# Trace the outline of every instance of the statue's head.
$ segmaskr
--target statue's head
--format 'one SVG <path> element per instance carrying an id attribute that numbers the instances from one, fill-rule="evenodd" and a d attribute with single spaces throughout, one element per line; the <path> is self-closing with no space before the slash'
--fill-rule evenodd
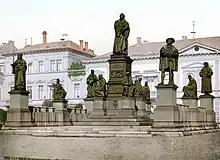
<path id="1" fill-rule="evenodd" d="M 94 70 L 92 68 L 91 73 L 92 74 L 94 74 Z"/>
<path id="2" fill-rule="evenodd" d="M 204 62 L 204 66 L 207 67 L 209 66 L 209 63 L 208 62 Z"/>
<path id="3" fill-rule="evenodd" d="M 173 38 L 167 38 L 166 41 L 167 44 L 173 44 L 175 41 L 175 39 Z"/>
<path id="4" fill-rule="evenodd" d="M 190 75 L 188 75 L 188 79 L 191 80 L 192 78 L 192 76 Z"/>
<path id="5" fill-rule="evenodd" d="M 142 81 L 142 78 L 138 78 L 138 81 Z"/>
<path id="6" fill-rule="evenodd" d="M 56 79 L 57 83 L 60 83 L 60 79 L 58 78 Z"/>
<path id="7" fill-rule="evenodd" d="M 22 59 L 22 54 L 18 54 L 17 57 L 17 59 Z"/>
<path id="8" fill-rule="evenodd" d="M 148 81 L 145 81 L 145 86 L 148 86 Z"/>
<path id="9" fill-rule="evenodd" d="M 120 20 L 124 20 L 125 18 L 125 16 L 122 12 L 120 15 Z"/>
<path id="10" fill-rule="evenodd" d="M 99 74 L 98 78 L 99 76 L 99 79 L 103 78 L 103 75 L 101 74 Z"/>

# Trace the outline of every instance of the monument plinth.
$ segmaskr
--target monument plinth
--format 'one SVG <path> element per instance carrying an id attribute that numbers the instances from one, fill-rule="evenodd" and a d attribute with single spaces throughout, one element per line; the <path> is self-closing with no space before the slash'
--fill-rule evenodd
<path id="1" fill-rule="evenodd" d="M 28 98 L 29 92 L 27 91 L 11 91 L 9 92 L 10 96 L 10 107 L 7 112 L 7 119 L 6 126 L 11 127 L 27 126 L 31 126 L 31 113 L 28 107 Z"/>
<path id="2" fill-rule="evenodd" d="M 176 91 L 178 87 L 174 84 L 162 84 L 164 85 L 160 85 L 156 86 L 157 90 L 157 106 L 155 109 L 154 113 L 154 117 L 153 128 L 177 128 L 181 127 L 179 119 L 180 119 L 180 116 L 179 109 L 176 103 Z"/>
<path id="3" fill-rule="evenodd" d="M 120 98 L 119 99 L 123 96 L 123 88 L 122 83 L 123 85 L 123 80 L 125 79 L 126 75 L 127 72 L 131 73 L 131 66 L 133 61 L 128 55 L 124 54 L 113 54 L 109 60 L 108 59 L 109 65 L 109 80 L 107 84 L 107 87 L 108 99 L 116 98 L 116 99 Z"/>

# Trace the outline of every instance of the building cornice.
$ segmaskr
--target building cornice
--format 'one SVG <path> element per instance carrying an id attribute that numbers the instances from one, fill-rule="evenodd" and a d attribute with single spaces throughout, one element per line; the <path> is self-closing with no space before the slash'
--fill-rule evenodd
<path id="1" fill-rule="evenodd" d="M 190 57 L 205 56 L 209 56 L 220 55 L 220 52 L 211 52 L 207 53 L 203 53 L 189 54 L 180 54 L 179 57 Z M 157 53 L 149 55 L 145 56 L 143 56 L 137 57 L 139 56 L 131 57 L 131 58 L 136 61 L 143 60 L 152 60 L 159 59 L 159 54 Z M 88 64 L 103 63 L 107 63 L 108 61 L 108 59 L 101 59 L 99 60 L 94 60 L 84 61 L 84 64 Z"/>

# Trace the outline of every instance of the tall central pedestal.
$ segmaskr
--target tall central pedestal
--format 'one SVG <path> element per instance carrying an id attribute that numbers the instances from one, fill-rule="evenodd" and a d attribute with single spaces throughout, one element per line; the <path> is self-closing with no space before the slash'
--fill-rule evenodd
<path id="1" fill-rule="evenodd" d="M 122 84 L 127 72 L 131 73 L 131 65 L 133 61 L 128 55 L 122 54 L 113 54 L 109 60 L 109 80 L 107 85 L 108 99 L 121 99 L 123 90 L 123 88 Z"/>

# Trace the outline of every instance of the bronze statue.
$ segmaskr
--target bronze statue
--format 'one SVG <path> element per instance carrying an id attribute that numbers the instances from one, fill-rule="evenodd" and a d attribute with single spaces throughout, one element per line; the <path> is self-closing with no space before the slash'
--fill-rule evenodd
<path id="1" fill-rule="evenodd" d="M 11 63 L 12 68 L 12 72 L 14 75 L 14 91 L 26 91 L 26 75 L 27 65 L 25 60 L 23 59 L 22 58 L 22 54 L 18 54 L 17 59 L 12 65 Z"/>
<path id="2" fill-rule="evenodd" d="M 125 16 L 122 12 L 120 15 L 120 19 L 114 22 L 116 23 L 114 24 L 115 36 L 113 49 L 113 53 L 116 54 L 128 54 L 128 39 L 130 31 L 129 23 L 125 20 Z"/>
<path id="3" fill-rule="evenodd" d="M 149 82 L 145 81 L 145 84 L 142 88 L 142 99 L 147 102 L 151 101 L 150 100 L 150 89 L 148 85 L 148 83 Z"/>
<path id="4" fill-rule="evenodd" d="M 176 47 L 172 45 L 175 41 L 174 38 L 168 38 L 166 41 L 167 45 L 161 48 L 160 51 L 160 56 L 159 69 L 161 72 L 161 84 L 164 84 L 165 72 L 169 72 L 169 80 L 168 84 L 174 84 L 174 76 L 173 72 L 176 71 L 178 71 L 178 61 L 179 53 Z"/>
<path id="5" fill-rule="evenodd" d="M 65 90 L 62 85 L 61 83 L 60 85 L 60 79 L 55 80 L 57 81 L 56 84 L 53 84 L 53 89 L 54 87 L 53 94 L 53 100 L 65 100 L 66 94 L 67 94 Z"/>
<path id="6" fill-rule="evenodd" d="M 197 98 L 197 83 L 195 79 L 190 75 L 188 75 L 189 83 L 188 82 L 187 86 L 184 86 L 182 91 L 184 92 L 183 98 Z"/>
<path id="7" fill-rule="evenodd" d="M 123 96 L 129 97 L 133 95 L 132 94 L 131 91 L 132 93 L 133 83 L 131 75 L 130 77 L 130 72 L 126 72 L 126 76 L 124 77 L 123 84 Z"/>
<path id="8" fill-rule="evenodd" d="M 142 92 L 143 94 L 142 89 L 142 85 L 141 84 L 142 78 L 139 78 L 139 79 L 135 81 L 134 88 L 134 97 L 138 99 L 142 98 Z"/>
<path id="9" fill-rule="evenodd" d="M 106 95 L 106 81 L 101 73 L 98 77 L 98 79 L 95 84 L 95 97 L 100 97 L 104 98 Z"/>
<path id="10" fill-rule="evenodd" d="M 211 78 L 213 74 L 213 72 L 211 68 L 208 63 L 209 62 L 204 62 L 204 66 L 201 70 L 199 74 L 202 79 L 201 89 L 201 93 L 205 93 L 203 94 L 208 95 L 211 93 L 212 93 L 212 80 Z"/>
<path id="11" fill-rule="evenodd" d="M 94 74 L 94 70 L 91 70 L 91 74 L 88 76 L 86 81 L 87 83 L 87 98 L 91 98 L 95 97 L 95 85 L 98 79 L 96 75 Z"/>

